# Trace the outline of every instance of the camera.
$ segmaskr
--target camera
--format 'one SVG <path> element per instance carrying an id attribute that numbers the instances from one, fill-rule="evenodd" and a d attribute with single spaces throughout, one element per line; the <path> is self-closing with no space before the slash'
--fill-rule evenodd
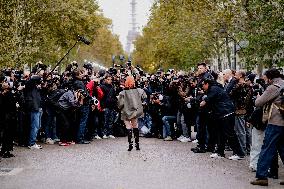
<path id="1" fill-rule="evenodd" d="M 116 75 L 117 73 L 117 69 L 116 69 L 112 67 L 110 69 L 109 67 L 108 73 L 111 75 Z"/>
<path id="2" fill-rule="evenodd" d="M 83 65 L 83 69 L 84 68 L 88 70 L 92 70 L 93 68 L 92 64 L 90 63 L 86 63 Z"/>
<path id="3" fill-rule="evenodd" d="M 260 84 L 255 84 L 252 89 L 253 89 L 253 96 L 257 96 L 259 94 L 260 96 L 263 92 L 263 90 Z"/>
<path id="4" fill-rule="evenodd" d="M 128 61 L 127 64 L 128 67 L 131 67 L 132 65 L 131 61 Z"/>
<path id="5" fill-rule="evenodd" d="M 120 71 L 120 73 L 125 73 L 126 69 L 125 71 L 125 68 L 121 68 Z"/>
<path id="6" fill-rule="evenodd" d="M 91 102 L 92 105 L 98 106 L 99 105 L 99 101 L 96 97 L 92 97 Z"/>
<path id="7" fill-rule="evenodd" d="M 65 71 L 71 72 L 75 70 L 79 67 L 78 63 L 75 61 L 74 61 L 66 67 Z"/>
<path id="8" fill-rule="evenodd" d="M 195 97 L 192 98 L 188 101 L 186 102 L 186 106 L 188 109 L 197 108 L 198 108 L 199 104 L 199 102 L 197 98 Z"/>
<path id="9" fill-rule="evenodd" d="M 79 89 L 76 91 L 84 97 L 87 98 L 88 96 L 88 95 L 83 89 Z"/>
<path id="10" fill-rule="evenodd" d="M 159 101 L 163 100 L 163 96 L 159 93 L 155 92 L 157 93 L 152 93 L 153 97 L 153 100 L 161 100 Z"/>
<path id="11" fill-rule="evenodd" d="M 123 66 L 116 64 L 114 64 L 114 67 L 117 68 L 121 68 Z"/>

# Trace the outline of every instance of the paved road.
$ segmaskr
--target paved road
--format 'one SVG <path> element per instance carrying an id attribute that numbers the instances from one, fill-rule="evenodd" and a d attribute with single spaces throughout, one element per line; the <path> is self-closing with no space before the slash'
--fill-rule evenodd
<path id="1" fill-rule="evenodd" d="M 141 151 L 126 152 L 127 147 L 126 138 L 119 138 L 117 139 L 111 139 L 95 141 L 88 145 L 74 145 L 67 147 L 60 147 L 57 145 L 43 145 L 44 150 L 30 150 L 26 148 L 16 148 L 14 152 L 16 158 L 2 159 L 0 163 L 0 168 L 20 168 L 10 175 L 0 176 L 0 188 L 3 189 L 224 189 L 254 189 L 259 187 L 249 185 L 249 181 L 254 178 L 254 174 L 248 170 L 248 160 L 236 161 L 231 161 L 227 159 L 210 159 L 208 154 L 194 154 L 189 149 L 195 145 L 191 143 L 181 143 L 176 141 L 170 142 L 166 142 L 156 139 L 141 138 Z M 269 188 L 283 188 L 278 184 L 279 180 L 271 180 Z M 284 180 L 284 172 L 282 171 L 279 176 Z M 280 169 L 284 170 L 282 164 Z"/>

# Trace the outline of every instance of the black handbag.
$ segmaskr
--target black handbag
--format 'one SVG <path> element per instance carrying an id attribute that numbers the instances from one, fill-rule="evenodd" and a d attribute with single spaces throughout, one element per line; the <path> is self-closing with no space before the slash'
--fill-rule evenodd
<path id="1" fill-rule="evenodd" d="M 266 129 L 267 123 L 268 122 L 264 123 L 263 122 L 263 108 L 261 107 L 257 107 L 252 113 L 248 120 L 248 123 L 252 124 L 254 128 L 255 127 L 257 130 L 261 130 L 264 131 Z"/>

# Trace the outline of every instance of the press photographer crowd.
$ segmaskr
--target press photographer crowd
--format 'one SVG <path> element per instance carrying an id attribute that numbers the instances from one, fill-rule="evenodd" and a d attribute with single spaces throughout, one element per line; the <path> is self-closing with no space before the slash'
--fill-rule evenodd
<path id="1" fill-rule="evenodd" d="M 250 184 L 268 186 L 268 178 L 278 179 L 278 159 L 284 160 L 284 98 L 283 93 L 284 85 L 283 76 L 280 71 L 274 68 L 267 70 L 261 77 L 251 72 L 227 70 L 218 73 L 210 70 L 205 63 L 198 64 L 196 71 L 191 73 L 179 72 L 172 69 L 166 70 L 159 69 L 155 74 L 147 74 L 138 66 L 133 66 L 130 61 L 121 66 L 116 65 L 107 71 L 101 70 L 95 71 L 91 64 L 86 63 L 81 69 L 76 62 L 71 63 L 61 75 L 53 72 L 48 72 L 47 66 L 41 63 L 36 64 L 30 73 L 12 69 L 1 70 L 0 79 L 1 84 L 0 105 L 0 130 L 1 158 L 15 157 L 12 153 L 14 146 L 20 146 L 32 149 L 42 149 L 41 143 L 53 145 L 66 146 L 77 144 L 89 144 L 92 140 L 109 139 L 128 136 L 128 152 L 133 149 L 132 135 L 133 136 L 136 150 L 140 150 L 139 137 L 157 138 L 167 141 L 177 140 L 184 143 L 191 142 L 196 143 L 196 147 L 190 150 L 194 153 L 212 153 L 207 157 L 216 158 L 225 158 L 225 150 L 229 160 L 241 160 L 248 156 L 250 160 L 249 169 L 256 173 L 256 179 Z M 196 132 L 196 136 L 192 133 Z"/>

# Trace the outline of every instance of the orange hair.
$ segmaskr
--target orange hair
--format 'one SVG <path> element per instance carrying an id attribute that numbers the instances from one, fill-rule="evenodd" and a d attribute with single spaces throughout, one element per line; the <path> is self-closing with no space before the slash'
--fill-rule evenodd
<path id="1" fill-rule="evenodd" d="M 135 87 L 135 82 L 134 77 L 130 76 L 127 76 L 125 83 L 125 87 L 127 88 L 131 88 Z"/>

